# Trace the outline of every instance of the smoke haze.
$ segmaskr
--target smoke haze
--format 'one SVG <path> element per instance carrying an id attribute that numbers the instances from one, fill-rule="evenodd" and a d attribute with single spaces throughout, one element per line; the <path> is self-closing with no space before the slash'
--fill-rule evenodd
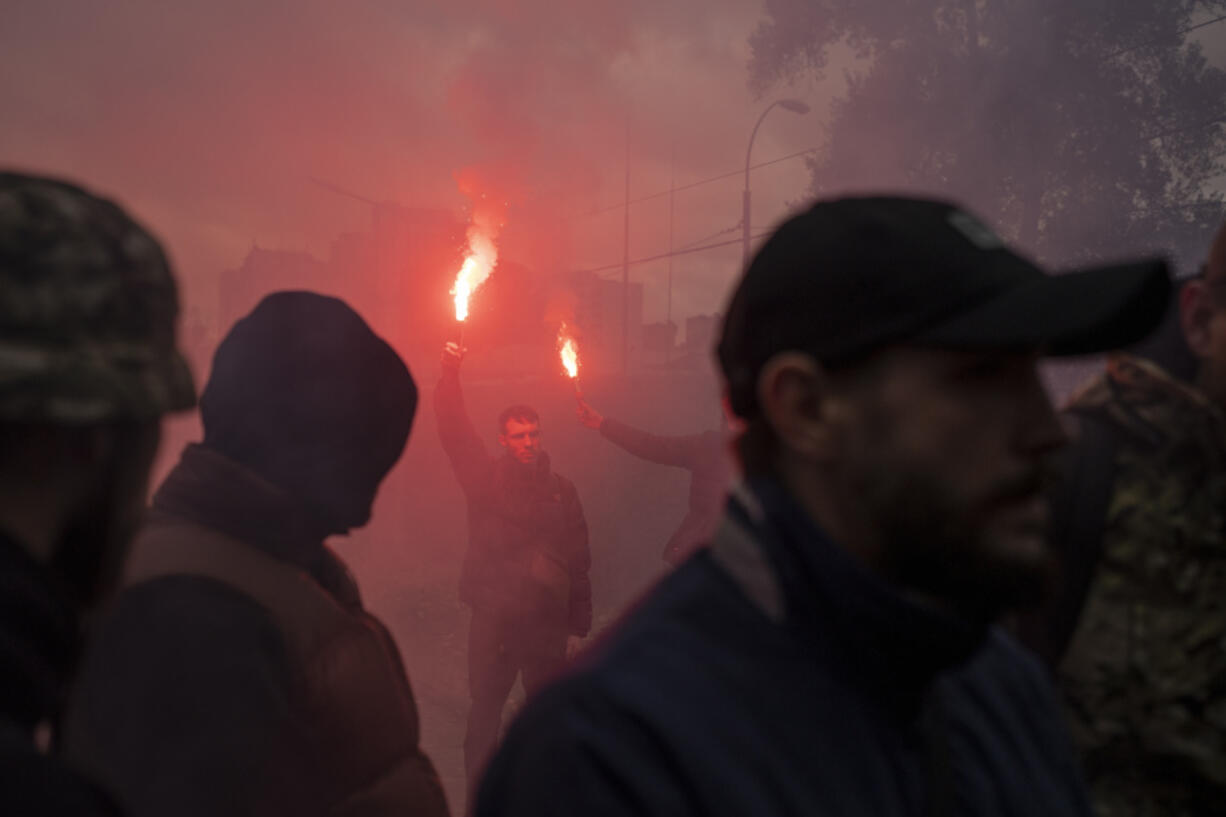
<path id="1" fill-rule="evenodd" d="M 500 222 L 499 265 L 475 309 L 511 311 L 517 290 L 564 272 L 596 269 L 620 277 L 626 169 L 633 199 L 727 173 L 729 178 L 676 192 L 672 221 L 673 246 L 728 242 L 728 246 L 674 258 L 672 320 L 719 310 L 740 263 L 741 176 L 749 132 L 765 105 L 777 97 L 797 97 L 813 109 L 807 116 L 776 110 L 759 130 L 752 157 L 758 163 L 817 146 L 832 99 L 844 90 L 852 49 L 835 49 L 824 80 L 750 91 L 750 37 L 762 19 L 762 3 L 731 0 L 607 3 L 530 0 L 297 2 L 16 0 L 7 4 L 0 32 L 0 165 L 72 178 L 123 203 L 164 240 L 182 281 L 185 313 L 217 338 L 227 327 L 223 271 L 239 268 L 253 247 L 300 252 L 325 260 L 340 236 L 370 231 L 374 202 Z M 371 526 L 342 545 L 374 610 L 385 616 L 400 642 L 422 708 L 425 746 L 440 768 L 457 814 L 464 798 L 460 746 L 467 703 L 464 668 L 465 618 L 454 591 L 466 537 L 463 501 L 438 442 L 429 394 L 438 370 L 433 346 L 402 342 L 395 303 L 376 316 L 359 297 L 355 304 L 404 353 L 424 395 L 407 453 L 383 487 Z M 549 322 L 537 352 L 485 350 L 474 333 L 472 364 L 507 376 L 466 383 L 473 422 L 495 453 L 494 417 L 507 404 L 529 401 L 541 411 L 546 447 L 559 471 L 574 480 L 588 512 L 598 626 L 607 622 L 664 570 L 659 551 L 686 509 L 686 474 L 634 460 L 575 422 L 572 386 L 558 374 L 555 323 L 574 318 L 574 293 L 553 290 L 535 323 Z M 680 433 L 716 427 L 719 409 L 711 373 L 699 366 L 680 374 L 642 372 L 626 380 L 582 376 L 587 397 L 600 411 L 657 432 Z M 753 170 L 753 226 L 758 234 L 805 200 L 811 179 L 803 157 Z M 437 327 L 449 328 L 449 286 L 457 268 L 448 256 L 429 277 L 405 276 L 403 323 L 438 314 Z M 632 259 L 662 255 L 669 245 L 669 196 L 637 203 L 630 212 L 629 254 Z M 663 321 L 669 308 L 667 259 L 632 266 L 631 279 L 643 284 L 643 321 Z M 1226 25 L 1197 33 L 1211 61 L 1226 60 Z M 344 286 L 364 291 L 360 268 Z M 463 231 L 448 239 L 461 251 Z M 426 337 L 442 344 L 441 328 Z"/>

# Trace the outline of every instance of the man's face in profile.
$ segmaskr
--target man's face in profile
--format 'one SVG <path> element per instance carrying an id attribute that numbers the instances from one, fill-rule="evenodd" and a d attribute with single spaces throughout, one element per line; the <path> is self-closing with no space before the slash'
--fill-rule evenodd
<path id="1" fill-rule="evenodd" d="M 859 510 L 877 536 L 882 572 L 903 587 L 965 607 L 991 612 L 1007 609 L 1041 591 L 1050 567 L 1046 543 L 1048 511 L 1043 492 L 1049 455 L 1066 440 L 1036 371 L 1037 354 L 997 352 L 976 353 L 901 346 L 878 353 L 869 372 L 850 393 L 847 434 L 840 449 L 843 475 L 861 506 Z"/>

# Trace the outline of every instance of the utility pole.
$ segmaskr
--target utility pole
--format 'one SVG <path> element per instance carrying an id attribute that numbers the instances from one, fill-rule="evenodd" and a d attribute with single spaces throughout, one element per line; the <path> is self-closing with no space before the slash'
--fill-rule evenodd
<path id="1" fill-rule="evenodd" d="M 629 312 L 630 300 L 629 277 L 630 182 L 630 125 L 627 117 L 626 130 L 625 203 L 623 239 L 622 314 L 622 374 L 627 376 L 629 367 Z"/>
<path id="2" fill-rule="evenodd" d="M 667 296 L 666 325 L 671 331 L 672 327 L 673 260 L 674 236 L 674 205 L 675 183 L 675 143 L 670 154 L 669 223 L 668 241 Z M 669 344 L 666 348 L 666 364 L 671 362 L 671 354 L 673 345 L 675 341 L 675 332 L 670 332 Z"/>

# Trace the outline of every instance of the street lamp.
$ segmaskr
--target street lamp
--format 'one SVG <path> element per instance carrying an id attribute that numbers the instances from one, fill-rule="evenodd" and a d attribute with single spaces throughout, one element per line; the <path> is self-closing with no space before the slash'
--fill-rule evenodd
<path id="1" fill-rule="evenodd" d="M 751 196 L 749 183 L 750 159 L 753 143 L 759 128 L 771 110 L 778 106 L 797 114 L 806 114 L 810 111 L 810 107 L 802 101 L 788 98 L 774 101 L 763 112 L 752 130 L 746 153 L 743 198 L 743 215 L 742 219 L 743 235 L 743 266 L 748 267 L 750 255 L 751 220 L 750 213 Z"/>

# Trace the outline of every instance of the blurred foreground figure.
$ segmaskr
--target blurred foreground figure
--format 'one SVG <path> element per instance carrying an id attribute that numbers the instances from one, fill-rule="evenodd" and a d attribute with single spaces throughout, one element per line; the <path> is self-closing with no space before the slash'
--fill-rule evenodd
<path id="1" fill-rule="evenodd" d="M 468 665 L 471 705 L 464 749 L 470 791 L 498 738 L 504 707 L 515 680 L 521 673 L 525 692 L 532 694 L 558 671 L 580 638 L 588 633 L 592 618 L 588 532 L 581 502 L 572 483 L 552 470 L 548 455 L 542 449 L 539 416 L 528 406 L 510 406 L 499 417 L 499 440 L 504 456 L 491 458 L 467 415 L 459 379 L 462 350 L 449 343 L 442 353 L 442 374 L 434 396 L 441 441 L 467 499 L 469 546 L 464 559 L 460 590 L 461 600 L 471 607 Z"/>
<path id="2" fill-rule="evenodd" d="M 69 712 L 68 754 L 113 789 L 131 815 L 426 815 L 440 817 L 448 812 L 435 770 L 420 749 L 417 710 L 396 646 L 383 624 L 364 609 L 350 571 L 323 540 L 367 524 L 378 485 L 403 452 L 415 412 L 418 391 L 401 358 L 342 301 L 306 292 L 283 292 L 268 296 L 230 331 L 219 347 L 201 402 L 204 443 L 189 446 L 158 492 L 125 569 L 123 594 L 100 622 Z"/>
<path id="3" fill-rule="evenodd" d="M 64 766 L 55 755 L 61 704 L 77 657 L 81 619 L 113 585 L 144 506 L 148 476 L 159 438 L 160 418 L 166 412 L 190 408 L 196 402 L 189 372 L 174 344 L 178 299 L 167 261 L 157 242 L 115 205 L 64 182 L 0 172 L 0 815 L 83 815 L 119 813 L 99 790 Z"/>
<path id="4" fill-rule="evenodd" d="M 922 199 L 872 198 L 825 201 L 782 225 L 756 255 L 730 303 L 719 349 L 733 411 L 748 424 L 737 445 L 746 474 L 712 543 L 663 581 L 574 675 L 541 694 L 513 726 L 483 785 L 477 815 L 1089 815 L 1089 806 L 1053 693 L 1039 664 L 992 622 L 1042 589 L 1048 564 L 1042 484 L 1047 460 L 1065 438 L 1035 369 L 1040 353 L 1079 353 L 1126 344 L 1152 327 L 1164 307 L 1168 284 L 1161 262 L 1051 277 L 1004 247 L 988 228 L 955 207 Z"/>
<path id="5" fill-rule="evenodd" d="M 690 435 L 665 436 L 652 434 L 603 415 L 580 397 L 578 415 L 583 424 L 600 432 L 603 437 L 634 456 L 658 464 L 687 469 L 691 476 L 688 512 L 666 545 L 662 557 L 669 564 L 678 565 L 713 534 L 720 517 L 732 474 L 732 470 L 725 431 L 712 430 Z"/>
<path id="6" fill-rule="evenodd" d="M 1069 411 L 1079 422 L 1081 435 L 1069 458 L 1068 479 L 1056 496 L 1054 539 L 1063 564 L 1061 592 L 1027 623 L 1022 635 L 1056 668 L 1099 813 L 1104 817 L 1217 815 L 1226 812 L 1226 227 L 1215 239 L 1203 276 L 1182 286 L 1176 326 L 1196 360 L 1188 381 L 1177 376 L 1178 356 L 1165 366 L 1130 355 L 1119 355 L 1070 402 Z"/>

